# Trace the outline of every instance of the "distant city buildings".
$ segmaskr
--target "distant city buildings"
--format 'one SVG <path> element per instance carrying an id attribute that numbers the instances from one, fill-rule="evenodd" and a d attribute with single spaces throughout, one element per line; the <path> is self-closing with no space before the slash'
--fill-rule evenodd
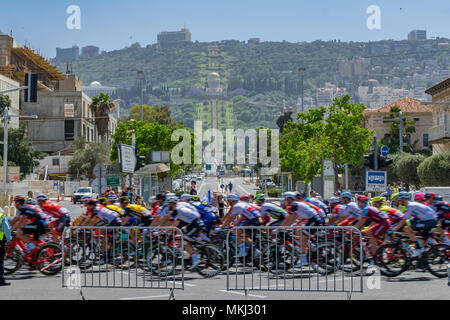
<path id="1" fill-rule="evenodd" d="M 96 46 L 86 46 L 82 48 L 82 52 L 81 56 L 84 58 L 91 58 L 99 55 L 99 52 L 100 48 Z"/>
<path id="2" fill-rule="evenodd" d="M 337 59 L 338 71 L 341 76 L 349 75 L 354 76 L 362 75 L 366 73 L 367 68 L 370 64 L 370 58 L 368 58 L 354 57 L 350 60 L 344 57 Z"/>
<path id="3" fill-rule="evenodd" d="M 327 106 L 332 103 L 333 99 L 336 98 L 342 98 L 346 93 L 347 95 L 347 89 L 345 88 L 339 88 L 335 86 L 336 85 L 330 83 L 326 83 L 324 88 L 317 88 L 316 91 L 316 105 L 319 106 Z"/>
<path id="4" fill-rule="evenodd" d="M 79 59 L 79 47 L 75 45 L 71 47 L 73 48 L 56 48 L 56 55 L 55 60 L 62 62 L 71 62 L 75 61 Z"/>
<path id="5" fill-rule="evenodd" d="M 259 44 L 260 42 L 260 38 L 251 38 L 248 40 L 248 44 Z"/>
<path id="6" fill-rule="evenodd" d="M 412 30 L 408 35 L 408 40 L 411 41 L 423 41 L 427 40 L 427 35 L 426 30 Z"/>
<path id="7" fill-rule="evenodd" d="M 158 33 L 157 37 L 157 41 L 160 46 L 165 47 L 163 46 L 168 46 L 179 43 L 186 42 L 191 42 L 191 33 L 188 29 L 184 28 L 179 31 L 175 31 L 171 32 L 165 31 Z"/>

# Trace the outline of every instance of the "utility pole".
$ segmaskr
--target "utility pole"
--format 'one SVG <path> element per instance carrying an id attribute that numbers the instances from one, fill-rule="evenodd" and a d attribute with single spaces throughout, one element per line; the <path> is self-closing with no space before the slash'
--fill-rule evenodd
<path id="1" fill-rule="evenodd" d="M 386 122 L 399 121 L 399 147 L 400 151 L 403 151 L 404 144 L 403 141 L 403 114 L 401 110 L 399 113 L 399 117 L 397 118 L 379 119 L 373 119 L 373 121 L 379 121 Z"/>
<path id="2" fill-rule="evenodd" d="M 139 76 L 140 84 L 140 91 L 141 105 L 141 109 L 140 118 L 142 122 L 144 120 L 143 115 L 143 86 L 144 72 L 141 70 L 137 72 Z"/>
<path id="3" fill-rule="evenodd" d="M 377 141 L 377 137 L 375 134 L 373 138 L 374 155 L 374 170 L 378 170 L 378 150 Z"/>
<path id="4" fill-rule="evenodd" d="M 297 69 L 300 73 L 301 81 L 301 111 L 303 114 L 304 110 L 304 76 L 306 69 L 303 67 L 301 67 Z"/>
<path id="5" fill-rule="evenodd" d="M 4 124 L 4 130 L 3 151 L 3 189 L 6 194 L 7 179 L 8 177 L 8 164 L 7 166 L 8 158 L 8 135 L 9 115 L 9 108 L 5 108 L 4 111 L 4 116 L 3 120 Z"/>

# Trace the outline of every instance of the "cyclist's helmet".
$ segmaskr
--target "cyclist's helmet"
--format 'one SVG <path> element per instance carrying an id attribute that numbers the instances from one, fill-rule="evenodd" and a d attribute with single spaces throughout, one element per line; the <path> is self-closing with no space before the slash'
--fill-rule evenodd
<path id="1" fill-rule="evenodd" d="M 82 196 L 81 199 L 82 202 L 87 201 L 91 198 L 90 197 L 85 195 L 86 196 Z"/>
<path id="2" fill-rule="evenodd" d="M 352 197 L 352 196 L 351 192 L 346 191 L 346 192 L 341 193 L 340 197 L 342 198 L 346 198 L 351 199 Z"/>
<path id="3" fill-rule="evenodd" d="M 108 201 L 117 201 L 117 196 L 113 194 L 114 195 L 108 195 L 107 198 Z"/>
<path id="4" fill-rule="evenodd" d="M 121 203 L 129 203 L 129 197 L 125 196 L 123 196 L 119 198 L 120 202 Z"/>
<path id="5" fill-rule="evenodd" d="M 41 200 L 43 201 L 47 201 L 48 199 L 48 197 L 44 194 L 40 194 L 42 195 L 38 195 L 36 198 L 37 201 Z"/>
<path id="6" fill-rule="evenodd" d="M 26 198 L 25 202 L 26 204 L 35 205 L 37 204 L 37 201 L 31 198 Z"/>
<path id="7" fill-rule="evenodd" d="M 296 196 L 296 200 L 297 199 L 305 198 L 306 197 L 306 193 L 304 192 L 295 192 Z"/>
<path id="8" fill-rule="evenodd" d="M 166 194 L 162 193 L 156 195 L 156 200 L 165 201 L 166 197 Z"/>
<path id="9" fill-rule="evenodd" d="M 255 200 L 258 201 L 264 202 L 265 200 L 265 195 L 263 194 L 258 194 L 255 196 Z"/>
<path id="10" fill-rule="evenodd" d="M 180 198 L 180 200 L 191 200 L 192 198 L 193 197 L 189 194 L 182 194 Z"/>
<path id="11" fill-rule="evenodd" d="M 230 201 L 239 201 L 239 195 L 234 193 L 230 194 L 227 195 L 227 200 Z"/>
<path id="12" fill-rule="evenodd" d="M 107 198 L 104 197 L 100 197 L 98 200 L 100 204 L 104 205 L 107 204 Z"/>
<path id="13" fill-rule="evenodd" d="M 358 195 L 357 197 L 357 201 L 360 202 L 366 202 L 368 201 L 368 197 L 364 195 Z"/>
<path id="14" fill-rule="evenodd" d="M 398 196 L 398 193 L 393 193 L 390 198 L 391 198 L 392 201 L 396 201 Z"/>
<path id="15" fill-rule="evenodd" d="M 94 199 L 89 199 L 87 203 L 89 204 L 87 205 L 96 205 L 100 202 L 98 200 Z"/>
<path id="16" fill-rule="evenodd" d="M 200 198 L 196 195 L 192 195 L 191 198 L 193 201 L 200 201 Z"/>
<path id="17" fill-rule="evenodd" d="M 241 201 L 248 202 L 249 202 L 250 197 L 248 196 L 250 195 L 245 194 L 241 196 L 239 200 Z"/>
<path id="18" fill-rule="evenodd" d="M 329 204 L 334 203 L 339 203 L 340 201 L 339 197 L 331 197 L 328 201 Z"/>
<path id="19" fill-rule="evenodd" d="M 167 200 L 168 203 L 176 203 L 178 202 L 178 198 L 175 196 L 171 196 L 173 197 L 168 197 Z"/>
<path id="20" fill-rule="evenodd" d="M 285 192 L 283 195 L 284 198 L 287 198 L 296 199 L 296 195 L 297 196 L 296 192 L 292 192 L 288 191 L 289 192 Z"/>
<path id="21" fill-rule="evenodd" d="M 378 196 L 374 197 L 373 196 L 371 200 L 372 202 L 373 203 L 381 202 L 385 200 L 384 197 Z"/>
<path id="22" fill-rule="evenodd" d="M 397 198 L 400 199 L 408 199 L 408 200 L 410 199 L 410 195 L 409 193 L 405 191 L 402 191 L 398 193 Z"/>
<path id="23" fill-rule="evenodd" d="M 443 197 L 439 195 L 437 195 L 434 200 L 438 202 L 441 201 L 443 201 Z"/>
<path id="24" fill-rule="evenodd" d="M 436 199 L 437 196 L 436 193 L 425 193 L 424 196 L 425 199 Z"/>
<path id="25" fill-rule="evenodd" d="M 414 195 L 414 200 L 416 201 L 418 200 L 425 201 L 425 194 L 423 192 L 419 192 Z"/>
<path id="26" fill-rule="evenodd" d="M 23 196 L 19 195 L 18 195 L 14 197 L 14 202 L 19 202 L 23 203 L 25 202 L 25 198 Z"/>

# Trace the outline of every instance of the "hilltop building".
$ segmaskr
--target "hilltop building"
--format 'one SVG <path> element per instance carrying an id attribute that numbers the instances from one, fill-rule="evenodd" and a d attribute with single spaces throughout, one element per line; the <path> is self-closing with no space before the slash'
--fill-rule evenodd
<path id="1" fill-rule="evenodd" d="M 408 40 L 411 41 L 426 41 L 427 39 L 427 34 L 426 30 L 412 30 L 408 35 Z"/>
<path id="2" fill-rule="evenodd" d="M 75 61 L 79 59 L 79 47 L 75 45 L 71 48 L 56 48 L 56 55 L 55 60 L 62 62 L 71 62 Z"/>
<path id="3" fill-rule="evenodd" d="M 91 58 L 99 55 L 99 52 L 100 48 L 96 46 L 86 46 L 82 48 L 82 52 L 81 57 L 86 58 Z"/>
<path id="4" fill-rule="evenodd" d="M 191 33 L 188 29 L 184 28 L 179 31 L 175 31 L 171 32 L 165 31 L 158 33 L 157 37 L 157 41 L 160 46 L 163 47 L 168 46 L 179 43 L 187 42 L 191 42 Z"/>

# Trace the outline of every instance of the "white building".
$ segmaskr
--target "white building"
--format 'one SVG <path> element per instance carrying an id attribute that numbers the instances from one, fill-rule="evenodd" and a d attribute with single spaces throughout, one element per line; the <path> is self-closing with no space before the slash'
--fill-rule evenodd
<path id="1" fill-rule="evenodd" d="M 15 115 L 19 115 L 19 102 L 20 92 L 18 91 L 14 91 L 12 92 L 4 94 L 8 96 L 9 96 L 11 101 L 11 106 L 12 114 Z M 19 83 L 7 77 L 0 74 L 0 91 L 6 90 L 9 89 L 17 88 L 20 86 Z M 19 118 L 17 117 L 12 117 L 11 119 L 11 123 L 13 128 L 18 128 L 19 126 Z"/>
<path id="2" fill-rule="evenodd" d="M 82 90 L 85 94 L 91 98 L 95 96 L 97 96 L 101 93 L 107 94 L 107 95 L 111 97 L 116 91 L 116 87 L 113 87 L 103 86 L 100 82 L 96 81 L 92 81 L 89 86 L 84 86 L 83 85 Z"/>

